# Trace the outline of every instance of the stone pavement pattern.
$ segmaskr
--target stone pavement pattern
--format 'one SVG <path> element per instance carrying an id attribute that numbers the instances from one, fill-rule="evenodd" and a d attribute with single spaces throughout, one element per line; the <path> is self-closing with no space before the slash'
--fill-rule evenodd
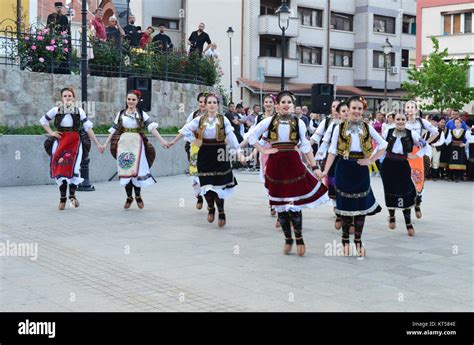
<path id="1" fill-rule="evenodd" d="M 376 216 L 367 218 L 363 236 L 368 256 L 364 259 L 328 255 L 326 247 L 340 242 L 340 232 L 333 228 L 334 220 L 330 203 L 316 210 L 304 210 L 303 231 L 308 253 L 303 257 L 282 255 L 283 233 L 274 227 L 276 218 L 270 216 L 263 186 L 257 174 L 237 172 L 238 186 L 234 195 L 226 204 L 227 225 L 223 230 L 207 222 L 205 208 L 197 211 L 188 176 L 159 177 L 157 184 L 142 191 L 146 209 L 139 210 L 134 202 L 130 210 L 122 210 L 126 195 L 117 181 L 95 184 L 96 192 L 77 192 L 81 205 L 77 210 L 68 205 L 64 212 L 57 211 L 58 195 L 56 186 L 40 186 L 0 188 L 0 241 L 38 243 L 38 258 L 0 256 L 0 311 L 430 311 L 473 311 L 473 183 L 426 182 L 422 220 L 413 219 L 416 237 L 407 237 L 401 212 L 397 212 L 397 230 L 388 230 L 386 208 Z M 372 184 L 377 200 L 384 206 L 381 178 L 372 178 Z"/>

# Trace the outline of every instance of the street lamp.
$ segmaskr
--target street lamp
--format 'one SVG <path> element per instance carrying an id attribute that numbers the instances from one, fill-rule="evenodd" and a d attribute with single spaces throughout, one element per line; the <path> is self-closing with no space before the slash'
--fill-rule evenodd
<path id="1" fill-rule="evenodd" d="M 229 27 L 227 31 L 227 33 L 229 38 L 230 56 L 230 60 L 229 58 L 230 64 L 230 102 L 234 101 L 233 100 L 233 88 L 232 69 L 232 48 L 231 41 L 234 31 L 232 28 L 233 27 Z"/>
<path id="2" fill-rule="evenodd" d="M 289 25 L 289 22 L 290 10 L 286 2 L 286 0 L 282 0 L 282 2 L 281 6 L 277 9 L 276 14 L 278 14 L 279 20 L 279 26 L 282 31 L 282 59 L 281 66 L 282 64 L 281 71 L 281 91 L 285 90 L 284 89 L 284 83 L 285 71 L 284 67 L 285 55 L 285 32 Z"/>
<path id="3" fill-rule="evenodd" d="M 387 61 L 389 54 L 390 54 L 393 47 L 388 38 L 386 38 L 385 45 L 382 46 L 384 55 L 384 65 L 385 71 L 384 90 L 384 100 L 386 103 L 387 99 L 387 79 L 388 61 Z"/>
<path id="4" fill-rule="evenodd" d="M 87 46 L 87 0 L 82 0 L 82 7 L 81 11 L 82 19 L 81 47 L 81 66 L 80 70 L 81 76 L 81 100 L 84 107 L 86 107 L 87 103 L 87 73 L 88 69 Z M 79 185 L 78 190 L 81 191 L 94 191 L 95 189 L 93 185 L 91 185 L 89 178 L 89 163 L 90 161 L 88 153 L 84 152 L 83 153 L 80 170 L 81 172 L 81 176 L 85 180 Z"/>

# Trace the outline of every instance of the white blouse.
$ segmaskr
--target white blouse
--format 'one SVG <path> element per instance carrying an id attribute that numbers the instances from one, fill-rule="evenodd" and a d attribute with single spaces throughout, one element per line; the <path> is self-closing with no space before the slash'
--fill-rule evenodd
<path id="1" fill-rule="evenodd" d="M 333 130 L 334 127 L 340 123 L 340 121 L 338 120 L 333 120 L 325 132 L 320 145 L 316 154 L 315 157 L 316 160 L 323 160 L 326 156 L 331 142 Z"/>
<path id="2" fill-rule="evenodd" d="M 139 128 L 138 118 L 139 120 L 139 115 L 137 111 L 133 113 L 124 112 L 122 115 L 122 126 L 125 128 L 130 129 Z M 143 121 L 149 132 L 158 127 L 158 123 L 152 121 L 148 114 L 142 111 L 143 117 Z M 109 133 L 114 134 L 118 128 L 118 122 L 120 114 L 120 111 L 119 111 L 114 121 L 114 125 L 108 130 Z"/>
<path id="3" fill-rule="evenodd" d="M 392 134 L 392 136 L 396 137 L 396 139 L 393 145 L 391 152 L 395 154 L 404 154 L 402 145 L 401 138 L 396 136 L 396 130 L 394 130 Z M 411 130 L 411 134 L 414 145 L 420 145 L 420 135 L 416 132 Z M 388 130 L 383 133 L 384 140 L 385 139 L 386 139 L 388 135 Z"/>
<path id="4" fill-rule="evenodd" d="M 193 117 L 194 111 L 190 113 L 186 120 L 186 123 L 188 123 L 192 121 L 193 119 Z M 204 115 L 206 113 L 204 112 L 199 112 L 199 115 L 198 116 Z"/>
<path id="5" fill-rule="evenodd" d="M 59 111 L 59 107 L 53 107 L 45 115 L 41 117 L 40 122 L 41 125 L 48 125 L 49 121 L 53 120 Z M 86 132 L 93 127 L 93 123 L 89 120 L 85 112 L 82 108 L 78 108 L 81 122 L 83 123 L 83 127 Z M 61 120 L 60 126 L 65 127 L 73 127 L 73 120 L 70 112 L 66 113 L 62 121 Z"/>
<path id="6" fill-rule="evenodd" d="M 197 117 L 182 127 L 178 132 L 183 135 L 185 140 L 191 142 L 196 139 L 194 133 L 199 130 L 199 121 L 203 115 Z M 226 141 L 229 146 L 234 149 L 240 152 L 241 151 L 240 146 L 236 137 L 234 133 L 234 130 L 229 120 L 223 115 L 224 123 L 224 128 L 226 137 Z M 215 117 L 204 123 L 205 127 L 203 134 L 203 139 L 216 139 L 217 135 L 216 130 L 218 123 L 218 117 Z"/>
<path id="7" fill-rule="evenodd" d="M 268 129 L 273 118 L 274 117 L 269 117 L 264 119 L 253 128 L 249 133 L 247 138 L 250 145 L 254 145 L 258 142 L 261 135 L 267 136 L 269 143 L 287 142 L 291 141 L 289 137 L 290 133 L 290 126 L 288 121 L 281 121 L 278 127 L 278 140 L 271 140 L 268 137 Z M 298 118 L 299 134 L 300 139 L 297 145 L 303 153 L 307 153 L 312 152 L 312 149 L 308 139 L 306 137 L 306 126 L 304 122 Z"/>
<path id="8" fill-rule="evenodd" d="M 389 124 L 387 123 L 383 123 L 382 126 L 382 133 L 386 133 L 384 132 L 387 131 L 392 128 L 395 128 L 396 126 L 396 124 L 394 123 Z"/>
<path id="9" fill-rule="evenodd" d="M 420 136 L 424 133 L 422 133 L 423 129 L 418 118 L 413 122 L 407 121 L 405 127 L 407 129 L 412 131 L 416 131 Z M 425 129 L 432 134 L 437 134 L 438 132 L 437 128 L 434 126 L 428 121 L 424 119 L 421 119 L 424 129 Z"/>
<path id="10" fill-rule="evenodd" d="M 312 135 L 310 139 L 311 139 L 316 143 L 319 145 L 321 140 L 325 134 L 325 131 L 324 131 L 327 120 L 328 121 L 335 122 L 330 120 L 332 120 L 332 118 L 327 117 L 321 121 L 317 128 Z"/>
<path id="11" fill-rule="evenodd" d="M 451 131 L 449 131 L 447 139 L 445 140 L 445 144 L 448 145 L 452 142 L 453 138 Z M 471 132 L 472 131 L 467 130 L 465 136 L 465 140 L 463 140 L 464 143 L 469 142 L 470 142 Z M 462 132 L 462 128 L 457 129 L 456 127 L 453 131 L 457 137 L 458 135 L 459 137 L 461 130 Z"/>
<path id="12" fill-rule="evenodd" d="M 346 131 L 346 135 L 350 134 L 351 138 L 350 151 L 353 152 L 362 152 L 362 148 L 361 145 L 359 135 L 363 133 L 363 129 L 361 125 L 359 128 L 358 133 L 352 133 L 349 125 Z M 378 151 L 386 148 L 388 144 L 377 132 L 372 126 L 368 125 L 369 130 L 369 134 L 373 140 L 375 140 L 377 145 L 375 149 L 374 148 L 374 153 Z M 331 140 L 330 146 L 328 152 L 332 154 L 337 155 L 337 148 L 339 132 L 340 128 L 340 123 L 334 130 Z"/>

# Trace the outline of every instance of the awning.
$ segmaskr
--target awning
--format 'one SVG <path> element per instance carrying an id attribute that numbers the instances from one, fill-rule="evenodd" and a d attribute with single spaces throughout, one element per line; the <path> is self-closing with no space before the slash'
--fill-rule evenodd
<path id="1" fill-rule="evenodd" d="M 362 96 L 366 98 L 383 98 L 384 94 L 383 90 L 368 88 L 364 88 L 352 86 L 337 85 L 336 94 L 338 96 L 343 96 L 347 97 L 354 96 Z M 311 84 L 285 83 L 285 88 L 298 96 L 311 96 Z M 243 87 L 254 93 L 260 93 L 260 83 L 249 79 L 239 78 L 236 83 L 239 87 Z M 280 83 L 274 83 L 266 82 L 262 84 L 262 93 L 276 93 L 280 92 L 281 87 Z M 387 98 L 398 99 L 407 96 L 407 92 L 402 89 L 397 89 L 393 90 L 387 90 Z"/>

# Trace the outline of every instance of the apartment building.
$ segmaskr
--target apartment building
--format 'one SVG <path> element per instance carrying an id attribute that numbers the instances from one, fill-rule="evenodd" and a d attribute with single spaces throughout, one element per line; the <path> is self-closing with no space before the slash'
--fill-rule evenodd
<path id="1" fill-rule="evenodd" d="M 416 62 L 419 66 L 422 60 L 428 56 L 432 51 L 431 37 L 435 37 L 439 40 L 440 50 L 448 48 L 448 59 L 464 59 L 467 55 L 470 61 L 469 78 L 468 82 L 470 87 L 474 87 L 474 27 L 473 23 L 474 9 L 474 2 L 471 0 L 418 0 L 417 5 L 417 25 L 420 29 L 417 33 L 417 45 L 419 48 L 417 51 Z M 474 100 L 463 107 L 463 111 L 474 114 Z"/>

